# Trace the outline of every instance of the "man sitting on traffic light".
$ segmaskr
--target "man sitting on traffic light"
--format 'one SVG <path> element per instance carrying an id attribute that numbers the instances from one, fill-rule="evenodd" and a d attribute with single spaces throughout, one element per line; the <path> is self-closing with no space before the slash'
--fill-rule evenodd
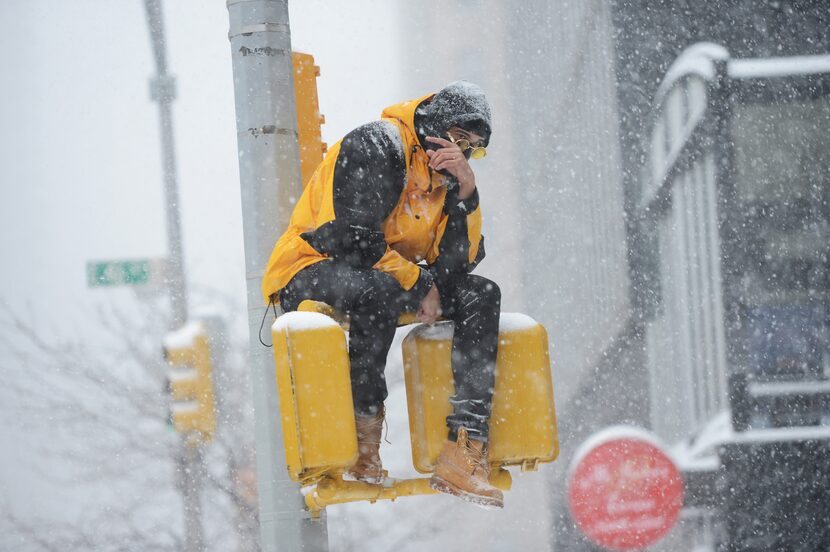
<path id="1" fill-rule="evenodd" d="M 475 176 L 467 160 L 484 157 L 491 132 L 490 107 L 480 87 L 460 80 L 429 96 L 387 107 L 379 120 L 356 128 L 331 148 L 306 187 L 295 208 L 288 228 L 275 245 L 263 281 L 263 294 L 291 312 L 305 299 L 324 302 L 350 315 L 349 356 L 358 441 L 359 459 L 348 473 L 356 479 L 377 484 L 383 477 L 379 449 L 387 389 L 383 373 L 400 312 L 415 310 L 419 321 L 430 325 L 442 316 L 454 322 L 452 365 L 455 394 L 450 398 L 454 412 L 447 418 L 448 438 L 429 484 L 434 488 L 487 507 L 503 507 L 502 493 L 488 483 L 487 446 L 498 339 L 500 291 L 495 282 L 470 273 L 484 256 L 479 199 Z"/>

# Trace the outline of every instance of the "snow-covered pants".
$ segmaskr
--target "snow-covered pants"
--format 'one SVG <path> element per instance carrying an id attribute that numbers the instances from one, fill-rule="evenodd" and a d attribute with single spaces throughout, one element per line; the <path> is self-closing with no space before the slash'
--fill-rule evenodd
<path id="1" fill-rule="evenodd" d="M 286 311 L 296 310 L 302 300 L 310 299 L 324 302 L 350 315 L 350 336 L 349 351 L 354 408 L 357 414 L 368 415 L 377 413 L 388 394 L 384 374 L 387 354 L 392 342 L 400 312 L 417 310 L 420 301 L 403 289 L 393 277 L 378 270 L 354 267 L 332 261 L 321 261 L 301 270 L 279 294 L 281 306 Z M 445 280 L 439 287 L 443 317 L 454 322 L 452 365 L 455 393 L 450 399 L 454 410 L 447 420 L 450 439 L 455 440 L 458 428 L 465 427 L 473 438 L 487 440 L 495 373 L 501 293 L 498 286 L 487 278 L 465 273 Z"/>

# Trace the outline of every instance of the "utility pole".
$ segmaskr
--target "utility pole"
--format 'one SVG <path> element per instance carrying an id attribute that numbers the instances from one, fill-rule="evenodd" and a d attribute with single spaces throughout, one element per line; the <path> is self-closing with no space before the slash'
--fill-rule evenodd
<path id="1" fill-rule="evenodd" d="M 259 344 L 259 326 L 267 312 L 261 296 L 261 279 L 271 251 L 281 230 L 287 225 L 293 204 L 301 193 L 299 150 L 287 0 L 227 0 L 234 80 L 250 336 L 250 355 L 256 424 L 257 471 L 261 539 L 264 552 L 289 551 L 328 551 L 325 513 L 313 520 L 305 507 L 299 484 L 290 481 L 286 466 L 272 352 Z"/>
<path id="2" fill-rule="evenodd" d="M 151 81 L 151 98 L 158 103 L 159 107 L 168 245 L 168 254 L 166 270 L 166 280 L 172 313 L 170 329 L 175 330 L 183 326 L 188 318 L 186 282 L 184 272 L 179 202 L 176 174 L 175 152 L 173 136 L 172 103 L 176 96 L 175 79 L 167 73 L 166 44 L 162 13 L 161 0 L 145 0 L 145 4 L 157 74 Z M 178 481 L 183 501 L 185 528 L 185 551 L 190 552 L 201 552 L 205 549 L 202 528 L 201 490 L 203 475 L 202 444 L 192 441 L 188 442 L 187 436 L 182 435 L 177 466 Z"/>
<path id="3" fill-rule="evenodd" d="M 167 225 L 168 247 L 167 285 L 170 291 L 170 299 L 173 316 L 171 322 L 172 330 L 181 327 L 187 320 L 187 295 L 184 275 L 181 230 L 179 211 L 179 199 L 176 176 L 175 150 L 173 136 L 172 103 L 176 96 L 175 78 L 167 73 L 166 45 L 161 6 L 161 0 L 145 0 L 147 15 L 157 72 L 156 77 L 151 80 L 151 98 L 159 104 L 160 128 Z"/>

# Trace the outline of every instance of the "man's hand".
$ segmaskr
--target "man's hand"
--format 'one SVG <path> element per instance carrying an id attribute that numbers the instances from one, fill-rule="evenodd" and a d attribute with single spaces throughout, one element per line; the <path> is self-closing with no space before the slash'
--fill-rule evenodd
<path id="1" fill-rule="evenodd" d="M 443 146 L 437 150 L 425 150 L 430 159 L 429 165 L 432 169 L 440 171 L 445 169 L 453 175 L 459 182 L 459 199 L 463 200 L 469 198 L 476 189 L 475 176 L 468 162 L 460 148 L 455 144 L 448 140 L 442 138 L 428 136 L 425 140 Z"/>
<path id="2" fill-rule="evenodd" d="M 416 319 L 421 323 L 430 324 L 434 323 L 441 316 L 441 306 L 439 293 L 437 287 L 433 284 L 432 288 L 422 300 L 420 304 L 419 309 L 416 315 Z"/>

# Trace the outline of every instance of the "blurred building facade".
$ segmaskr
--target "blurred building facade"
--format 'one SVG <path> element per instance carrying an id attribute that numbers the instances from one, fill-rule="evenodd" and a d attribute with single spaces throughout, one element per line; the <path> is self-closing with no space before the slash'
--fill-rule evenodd
<path id="1" fill-rule="evenodd" d="M 602 0 L 553 3 L 536 0 L 519 3 L 469 1 L 403 9 L 401 22 L 414 56 L 430 61 L 426 67 L 413 63 L 403 77 L 413 91 L 433 91 L 454 80 L 465 79 L 482 85 L 493 107 L 494 131 L 486 159 L 474 165 L 481 194 L 488 257 L 476 271 L 495 279 L 502 289 L 504 311 L 521 311 L 544 323 L 549 333 L 557 401 L 566 405 L 588 380 L 631 320 L 630 285 L 615 77 L 612 14 L 609 3 Z M 466 550 L 512 550 L 522 546 L 538 551 L 554 548 L 557 499 L 562 493 L 558 472 L 576 446 L 572 439 L 562 439 L 562 457 L 557 466 L 544 466 L 540 472 L 516 477 L 495 531 L 485 515 L 460 510 L 445 516 L 445 523 L 465 527 L 465 536 L 446 534 L 434 543 L 439 548 L 463 543 Z M 562 415 L 559 430 L 565 433 L 574 420 Z"/>
<path id="2" fill-rule="evenodd" d="M 462 78 L 482 85 L 494 107 L 494 132 L 487 158 L 475 166 L 481 191 L 488 259 L 480 266 L 483 273 L 493 275 L 503 289 L 505 310 L 520 310 L 543 322 L 549 330 L 556 372 L 557 397 L 564 400 L 578 387 L 580 375 L 596 363 L 629 318 L 629 285 L 613 56 L 613 30 L 608 2 L 592 1 L 569 3 L 528 2 L 507 6 L 499 2 L 467 3 L 409 12 L 403 19 L 418 29 L 412 42 L 434 61 L 429 79 L 437 85 Z M 440 49 L 449 37 L 469 36 L 468 46 Z M 411 89 L 422 89 L 423 74 L 411 74 Z"/>
<path id="3" fill-rule="evenodd" d="M 525 312 L 546 325 L 550 335 L 561 444 L 561 459 L 538 474 L 517 477 L 495 528 L 491 517 L 468 509 L 444 510 L 432 536 L 419 535 L 420 542 L 439 549 L 455 546 L 478 550 L 512 550 L 524 545 L 535 550 L 600 550 L 583 537 L 568 514 L 565 492 L 568 465 L 576 448 L 587 436 L 611 424 L 627 423 L 652 429 L 672 443 L 688 435 L 689 422 L 673 416 L 654 381 L 656 341 L 648 332 L 661 308 L 659 243 L 640 209 L 648 187 L 655 94 L 670 65 L 686 47 L 701 40 L 720 43 L 735 57 L 762 57 L 827 53 L 830 49 L 830 17 L 826 2 L 785 0 L 762 2 L 727 0 L 715 4 L 701 1 L 596 0 L 510 3 L 469 1 L 402 8 L 400 27 L 413 59 L 402 64 L 403 79 L 414 98 L 460 78 L 482 85 L 493 106 L 494 132 L 486 159 L 475 166 L 481 193 L 488 258 L 477 271 L 497 280 L 503 291 L 503 310 Z M 713 550 L 723 538 L 711 512 L 685 514 L 670 536 L 656 550 Z M 697 390 L 693 370 L 702 370 L 693 358 L 683 357 L 690 397 L 707 403 L 704 418 L 724 409 L 728 394 L 725 376 Z M 747 460 L 734 457 L 735 466 Z"/>
<path id="4" fill-rule="evenodd" d="M 721 430 L 730 437 L 710 455 L 719 467 L 715 471 L 685 472 L 688 506 L 676 528 L 654 550 L 825 550 L 829 536 L 818 512 L 827 510 L 826 459 L 828 448 L 820 389 L 827 385 L 826 346 L 818 336 L 827 334 L 826 312 L 828 243 L 820 229 L 828 222 L 825 159 L 815 148 L 827 143 L 826 106 L 798 107 L 805 98 L 828 98 L 828 84 L 822 76 L 779 86 L 783 71 L 751 83 L 756 99 L 743 103 L 736 84 L 714 85 L 686 79 L 668 96 L 658 90 L 671 65 L 688 46 L 705 41 L 720 44 L 733 59 L 820 55 L 830 53 L 830 7 L 823 1 L 658 2 L 619 0 L 609 3 L 613 18 L 622 178 L 627 227 L 631 311 L 626 328 L 559 414 L 575 421 L 563 438 L 579 442 L 606 425 L 631 422 L 654 430 L 667 444 L 682 448 Z M 577 531 L 561 496 L 555 533 L 558 550 L 598 550 Z M 780 356 L 777 366 L 798 367 L 804 374 L 776 372 L 777 381 L 757 372 Z M 776 173 L 789 175 L 771 202 L 760 199 Z M 651 161 L 662 156 L 672 168 L 664 183 L 656 181 Z M 697 110 L 709 113 L 695 134 L 684 135 Z M 763 288 L 771 285 L 777 304 L 754 305 Z M 772 245 L 770 234 L 797 244 L 800 254 Z M 764 346 L 746 335 L 754 331 L 767 336 Z M 734 69 L 739 76 L 758 64 L 749 62 Z M 693 63 L 685 63 L 685 71 L 699 71 Z M 809 344 L 795 355 L 795 343 Z M 760 247 L 772 255 L 753 255 Z M 802 129 L 796 144 L 794 127 Z M 801 156 L 795 163 L 786 152 Z M 763 398 L 746 392 L 753 387 Z M 760 217 L 744 216 L 755 209 Z M 777 396 L 776 385 L 788 396 Z"/>
<path id="5" fill-rule="evenodd" d="M 564 492 L 568 465 L 575 448 L 595 431 L 612 424 L 627 423 L 652 429 L 672 445 L 690 437 L 729 405 L 724 347 L 699 334 L 699 346 L 684 353 L 676 349 L 674 334 L 661 343 L 651 329 L 665 302 L 686 301 L 678 296 L 661 297 L 660 279 L 668 261 L 641 209 L 648 184 L 655 95 L 670 65 L 685 48 L 699 41 L 719 42 L 737 59 L 830 53 L 830 16 L 826 3 L 813 0 L 755 2 L 736 0 L 713 3 L 698 1 L 595 0 L 581 2 L 465 3 L 408 12 L 404 19 L 416 29 L 414 44 L 432 59 L 436 87 L 461 77 L 481 84 L 493 102 L 495 125 L 490 156 L 478 171 L 491 262 L 481 267 L 503 285 L 506 310 L 522 310 L 544 323 L 550 332 L 562 446 L 561 459 L 545 474 L 548 488 L 514 492 L 509 496 L 551 507 L 552 526 L 513 537 L 542 550 L 548 541 L 558 550 L 599 550 L 582 536 L 569 516 Z M 781 543 L 768 536 L 766 541 L 738 543 L 716 516 L 739 517 L 736 502 L 757 500 L 769 487 L 712 508 L 690 509 L 659 550 L 725 549 L 772 550 Z M 763 464 L 734 449 L 722 461 L 768 480 Z M 660 382 L 659 347 L 679 356 Z M 668 390 L 682 395 L 692 414 L 672 413 Z M 785 456 L 804 455 L 807 470 L 821 467 L 810 460 L 819 452 L 784 450 Z M 505 525 L 532 513 L 522 510 L 506 513 Z M 817 521 L 808 519 L 790 525 L 809 531 Z M 462 48 L 441 48 L 449 38 L 469 45 Z M 425 75 L 412 74 L 415 89 Z M 672 371 L 683 372 L 683 380 L 672 380 Z M 689 215 L 696 225 L 703 211 Z M 773 533 L 781 527 L 770 523 L 767 532 Z M 708 299 L 702 287 L 698 299 Z"/>

